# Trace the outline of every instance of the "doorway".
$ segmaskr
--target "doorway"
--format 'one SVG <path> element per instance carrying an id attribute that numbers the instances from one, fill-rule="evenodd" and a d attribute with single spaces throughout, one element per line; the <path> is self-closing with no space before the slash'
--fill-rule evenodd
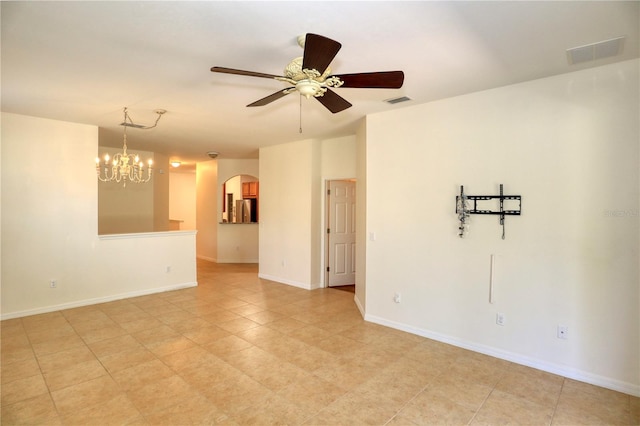
<path id="1" fill-rule="evenodd" d="M 355 187 L 356 183 L 354 179 L 346 179 L 344 180 L 333 180 L 327 181 L 326 204 L 327 208 L 326 259 L 326 279 L 327 287 L 334 287 L 355 285 L 355 255 L 356 245 L 355 240 L 356 194 Z"/>

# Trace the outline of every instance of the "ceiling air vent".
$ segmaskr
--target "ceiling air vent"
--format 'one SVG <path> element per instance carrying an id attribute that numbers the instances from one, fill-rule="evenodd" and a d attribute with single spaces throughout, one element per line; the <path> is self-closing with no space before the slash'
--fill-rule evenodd
<path id="1" fill-rule="evenodd" d="M 385 100 L 384 102 L 386 102 L 390 104 L 395 104 L 403 102 L 410 101 L 411 99 L 405 96 L 401 97 L 395 98 Z"/>
<path id="2" fill-rule="evenodd" d="M 570 65 L 591 61 L 614 56 L 622 53 L 625 37 L 618 37 L 612 39 L 573 48 L 567 50 L 567 58 Z"/>

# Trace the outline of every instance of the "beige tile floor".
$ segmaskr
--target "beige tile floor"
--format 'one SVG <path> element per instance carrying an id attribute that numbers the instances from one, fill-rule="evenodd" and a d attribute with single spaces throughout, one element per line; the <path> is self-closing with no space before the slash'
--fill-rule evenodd
<path id="1" fill-rule="evenodd" d="M 352 293 L 333 289 L 308 291 L 258 279 L 256 265 L 221 265 L 198 261 L 198 287 L 1 322 L 1 424 L 72 425 L 178 425 L 199 424 L 318 425 L 511 424 L 542 425 L 640 424 L 640 399 L 432 341 L 363 321 L 354 304 Z"/>

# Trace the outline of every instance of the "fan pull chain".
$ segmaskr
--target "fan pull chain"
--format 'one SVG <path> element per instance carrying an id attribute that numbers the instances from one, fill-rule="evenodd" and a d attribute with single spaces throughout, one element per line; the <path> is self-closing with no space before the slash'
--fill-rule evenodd
<path id="1" fill-rule="evenodd" d="M 299 133 L 302 134 L 302 96 L 300 93 L 299 98 L 300 102 L 299 107 Z"/>

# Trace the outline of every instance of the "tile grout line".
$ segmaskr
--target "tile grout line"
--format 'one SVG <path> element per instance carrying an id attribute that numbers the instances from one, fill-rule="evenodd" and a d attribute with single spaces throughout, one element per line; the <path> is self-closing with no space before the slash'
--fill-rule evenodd
<path id="1" fill-rule="evenodd" d="M 423 392 L 433 384 L 429 383 L 428 383 L 421 389 L 411 398 L 384 424 L 385 426 L 390 423 L 393 419 L 397 417 L 398 414 L 402 411 Z M 445 372 L 441 372 L 435 376 L 432 380 L 435 380 L 442 376 Z"/>
<path id="2" fill-rule="evenodd" d="M 401 407 L 394 413 L 394 415 L 389 418 L 384 424 L 385 426 L 389 424 L 392 421 L 414 400 L 428 387 L 429 387 L 429 384 L 427 384 L 411 398 Z"/>
<path id="3" fill-rule="evenodd" d="M 468 425 L 472 424 L 474 420 L 477 416 L 481 409 L 482 409 L 486 402 L 493 393 L 495 389 L 495 385 L 494 385 L 489 393 L 484 399 L 483 401 L 477 409 L 472 417 L 467 424 Z"/>
<path id="4" fill-rule="evenodd" d="M 159 355 L 152 351 L 141 341 L 127 331 L 127 334 L 132 337 L 135 341 L 151 353 L 155 358 L 158 361 L 168 368 L 178 377 L 182 380 L 185 380 L 182 376 L 163 360 Z M 183 337 L 184 337 L 192 342 L 198 347 L 202 348 L 203 346 L 185 336 L 180 332 L 171 327 L 171 325 L 165 323 L 157 318 L 157 316 L 138 306 L 138 308 L 155 318 L 159 320 L 161 324 L 170 328 Z M 147 414 L 146 416 L 131 400 L 131 402 L 145 422 L 148 422 Z M 176 307 L 180 310 L 185 312 L 190 313 L 178 305 L 170 301 L 164 300 L 167 298 L 161 298 L 166 302 Z M 189 388 L 192 389 L 200 395 L 207 399 L 205 395 L 198 389 L 195 389 L 192 385 L 188 383 Z M 120 385 L 107 368 L 103 366 L 114 382 L 120 387 Z M 124 395 L 129 399 L 129 392 L 122 389 Z M 169 407 L 174 407 L 180 404 L 182 402 L 175 402 L 177 403 Z M 225 416 L 229 416 L 225 411 Z"/>
<path id="5" fill-rule="evenodd" d="M 26 337 L 29 342 L 30 348 L 38 366 L 42 380 L 47 388 L 47 392 L 51 401 L 56 412 L 57 417 L 62 423 L 62 416 L 54 398 L 53 399 L 52 391 L 45 377 L 44 371 L 43 371 L 40 360 L 33 346 L 33 343 L 25 326 L 22 317 L 21 319 L 21 323 Z M 67 318 L 62 314 L 62 316 L 69 325 L 73 330 L 76 335 L 81 338 L 77 333 L 77 332 L 69 322 Z"/>
<path id="6" fill-rule="evenodd" d="M 133 403 L 133 401 L 130 401 L 127 391 L 122 388 L 122 387 L 115 378 L 112 373 L 103 363 L 100 359 L 85 341 L 85 344 L 89 350 L 104 369 L 113 382 L 116 384 L 122 393 L 138 411 L 140 417 L 142 417 L 146 423 L 147 419 L 146 417 Z M 133 336 L 127 330 L 127 335 L 131 336 L 135 341 L 144 347 L 144 345 L 140 342 Z M 107 313 L 98 308 L 102 312 L 110 319 L 115 322 Z M 152 354 L 158 359 L 157 355 L 153 352 Z M 105 402 L 101 402 L 94 405 L 102 404 Z M 119 326 L 121 324 L 116 322 Z"/>
<path id="7" fill-rule="evenodd" d="M 566 381 L 564 377 L 562 381 L 562 382 L 556 403 L 553 410 L 549 424 L 550 425 L 552 425 L 554 421 L 557 411 L 563 391 Z"/>
<path id="8" fill-rule="evenodd" d="M 200 292 L 196 294 L 192 291 L 180 293 L 183 294 L 174 293 L 176 297 L 170 297 L 165 293 L 157 299 L 158 303 L 155 310 L 150 298 L 148 305 L 144 305 L 150 310 L 148 311 L 131 301 L 130 305 L 135 306 L 142 311 L 154 318 L 160 322 L 159 326 L 163 326 L 174 330 L 177 336 L 181 336 L 193 343 L 196 347 L 203 348 L 208 344 L 204 343 L 201 344 L 185 335 L 186 330 L 192 330 L 179 325 L 182 321 L 179 314 L 185 313 L 190 315 L 190 318 L 185 317 L 186 322 L 197 317 L 205 321 L 197 327 L 204 326 L 206 322 L 218 328 L 219 322 L 212 322 L 201 317 L 199 311 L 196 307 L 195 299 L 206 301 L 206 305 L 210 305 L 223 311 L 233 313 L 242 318 L 253 321 L 249 316 L 254 315 L 247 313 L 238 313 L 239 309 L 224 307 L 216 303 L 228 297 L 229 301 L 223 305 L 227 306 L 236 305 L 235 302 L 242 301 L 249 305 L 254 305 L 262 308 L 266 311 L 270 311 L 272 307 L 286 305 L 308 307 L 312 306 L 310 297 L 290 297 L 286 294 L 279 291 L 266 291 L 258 289 L 255 293 L 256 297 L 250 297 L 241 292 L 246 286 L 247 290 L 250 286 L 239 285 L 235 283 L 229 285 L 233 288 L 225 293 L 226 297 L 216 296 L 217 287 L 211 292 Z M 75 413 L 81 410 L 84 412 L 84 406 L 73 407 L 75 411 L 70 411 L 63 417 L 51 394 L 55 393 L 64 388 L 57 389 L 53 392 L 46 380 L 41 363 L 47 366 L 50 373 L 55 371 L 50 368 L 49 347 L 41 346 L 41 335 L 46 334 L 47 330 L 51 330 L 50 340 L 55 340 L 57 335 L 66 337 L 65 333 L 58 333 L 51 329 L 52 324 L 57 325 L 64 326 L 63 321 L 52 323 L 53 317 L 45 317 L 45 321 L 39 322 L 24 321 L 20 319 L 21 330 L 25 337 L 32 355 L 35 359 L 38 370 L 33 369 L 30 377 L 39 374 L 43 380 L 48 393 L 41 392 L 40 396 L 44 401 L 44 395 L 48 394 L 51 401 L 51 407 L 48 412 L 51 419 L 57 418 L 63 424 L 63 418 L 69 418 L 76 417 Z M 412 411 L 410 405 L 421 399 L 420 395 L 430 389 L 438 389 L 437 377 L 447 376 L 449 373 L 445 370 L 439 368 L 432 371 L 433 376 L 425 376 L 424 386 L 416 387 L 417 389 L 412 397 L 410 392 L 400 401 L 399 408 L 394 413 L 390 410 L 385 410 L 387 414 L 383 416 L 379 416 L 380 424 L 389 425 L 397 423 L 401 419 L 411 424 L 419 424 L 421 417 L 409 415 Z M 84 328 L 87 324 L 83 320 L 83 316 L 77 316 L 76 313 L 83 314 L 79 311 L 77 312 L 70 310 L 63 310 L 61 313 L 66 322 L 73 330 L 73 335 L 77 336 L 82 345 L 90 351 L 94 357 L 106 371 L 106 375 L 110 377 L 115 381 L 114 377 L 111 372 L 106 368 L 101 359 L 96 356 L 96 353 L 102 353 L 102 346 L 93 346 L 93 339 L 98 336 L 103 336 L 99 341 L 112 338 L 104 338 L 110 333 L 85 333 Z M 467 414 L 470 418 L 467 424 L 473 424 L 479 413 L 483 409 L 483 416 L 479 417 L 487 420 L 487 416 L 495 407 L 496 398 L 501 397 L 502 393 L 505 392 L 512 396 L 516 396 L 529 401 L 527 396 L 515 395 L 508 391 L 504 390 L 499 378 L 492 387 L 487 386 L 490 391 L 485 396 L 472 415 L 470 411 Z M 551 414 L 549 418 L 545 419 L 541 424 L 551 425 L 555 422 L 562 421 L 566 416 L 564 409 L 568 401 L 561 400 L 563 393 L 572 391 L 569 387 L 571 383 L 568 378 L 563 378 L 561 383 L 555 382 L 561 386 L 556 385 L 555 389 L 558 393 L 555 402 L 551 401 L 548 403 L 546 412 Z M 317 322 L 322 313 L 325 317 L 330 317 L 334 313 L 340 312 L 340 308 L 341 300 L 334 300 L 323 298 L 314 298 L 314 301 L 322 303 L 321 308 L 317 308 L 313 315 L 314 321 L 308 322 L 304 321 L 304 327 L 318 327 Z M 154 358 L 173 371 L 174 374 L 182 378 L 181 369 L 176 363 L 176 370 L 169 365 L 172 361 L 166 357 L 166 353 L 173 354 L 174 351 L 167 352 L 166 350 L 156 351 L 152 350 L 139 340 L 132 336 L 137 332 L 126 330 L 126 336 L 131 336 L 133 340 L 153 354 Z M 285 337 L 299 341 L 306 345 L 325 351 L 326 350 L 306 339 L 304 340 L 300 337 L 292 336 L 288 328 L 276 327 L 274 328 L 268 327 L 269 322 L 260 325 L 276 332 Z M 347 329 L 340 331 L 334 331 L 332 336 L 343 338 L 336 340 L 352 341 L 368 345 L 367 340 L 362 341 L 357 339 L 360 334 L 345 332 L 352 328 L 356 329 L 358 325 L 350 325 Z M 278 395 L 278 391 L 265 384 L 260 380 L 229 362 L 227 358 L 223 358 L 212 352 L 211 353 L 216 357 L 226 364 L 253 379 L 263 386 L 271 390 L 274 394 Z M 299 424 L 314 424 L 313 420 L 321 412 L 325 411 L 329 404 L 325 404 L 323 408 L 312 410 L 316 412 L 305 412 L 304 416 L 300 416 L 302 422 Z M 619 415 L 624 414 L 627 422 L 635 417 L 631 411 L 635 404 L 632 396 L 627 397 L 625 405 L 626 408 L 624 412 L 619 413 Z M 105 306 L 104 310 L 99 307 L 96 308 L 119 326 L 127 321 L 118 322 L 113 318 L 124 318 L 119 316 L 118 312 L 109 310 Z M 263 347 L 262 340 L 251 339 L 246 341 L 257 348 L 267 352 L 271 355 L 279 357 L 276 352 L 272 353 L 269 349 L 269 345 Z M 166 308 L 176 308 L 175 314 L 172 315 L 174 309 L 170 309 L 171 314 L 163 318 L 160 301 L 167 302 Z M 147 417 L 154 416 L 158 409 L 154 409 L 146 415 L 138 410 L 138 420 L 147 421 Z M 96 324 L 100 323 L 99 318 L 96 318 L 97 313 L 86 311 L 87 316 L 86 320 L 96 321 Z M 285 318 L 301 317 L 303 314 L 293 312 L 297 310 L 282 310 L 292 313 L 283 314 Z M 65 341 L 63 346 L 56 346 L 58 351 L 66 351 L 70 349 L 71 340 Z M 244 340 L 250 338 L 250 334 L 242 338 L 239 331 L 229 331 L 230 335 Z M 190 388 L 207 399 L 206 394 L 202 393 L 197 386 L 187 382 Z M 410 358 L 401 354 L 396 354 L 393 360 L 397 361 Z M 66 410 L 68 405 L 66 400 L 60 399 L 60 405 L 63 410 Z M 339 351 L 340 355 L 335 352 L 334 356 L 341 357 L 346 353 L 343 348 Z M 313 375 L 321 380 L 326 380 L 321 376 L 317 376 L 310 369 L 308 373 Z M 36 347 L 38 347 L 38 351 L 42 353 L 42 363 L 36 353 Z M 242 411 L 251 414 L 251 407 L 245 407 Z M 225 414 L 228 419 L 232 420 L 238 416 L 234 415 Z M 116 382 L 123 395 L 129 394 Z M 27 331 L 24 324 L 29 324 L 29 329 L 32 334 L 31 338 Z M 260 292 L 267 298 L 260 299 L 256 296 Z M 318 341 L 330 340 L 330 337 L 325 336 Z M 286 357 L 280 362 L 293 362 Z M 489 398 L 492 398 L 492 404 L 486 404 Z M 96 325 L 92 328 L 98 329 L 103 326 Z M 189 327 L 196 327 L 196 321 Z M 109 361 L 105 358 L 105 363 L 109 366 Z M 57 381 L 52 381 L 55 389 Z M 178 403 L 170 403 L 171 408 Z M 223 409 L 220 409 L 220 413 L 227 412 Z M 383 420 L 385 416 L 390 416 L 387 420 Z M 291 364 L 300 368 L 295 362 Z M 82 335 L 78 334 L 78 330 L 82 331 Z M 43 330 L 39 330 L 40 325 L 42 325 Z M 281 312 L 275 308 L 275 312 Z M 159 319 L 164 318 L 167 322 Z M 85 377 L 84 381 L 90 380 Z M 107 402 L 110 398 L 103 400 Z M 33 344 L 32 340 L 38 343 Z M 559 402 L 563 402 L 562 407 Z M 271 340 L 265 340 L 266 343 Z M 23 358 L 14 358 L 20 360 Z M 376 370 L 369 369 L 372 372 Z M 538 401 L 537 404 L 543 404 Z M 408 410 L 405 414 L 402 412 Z M 201 282 L 205 282 L 204 278 Z M 271 336 L 271 333 L 266 334 Z M 144 337 L 140 336 L 141 340 Z M 404 399 L 409 396 L 409 399 Z M 503 379 L 505 373 L 503 372 Z"/>

